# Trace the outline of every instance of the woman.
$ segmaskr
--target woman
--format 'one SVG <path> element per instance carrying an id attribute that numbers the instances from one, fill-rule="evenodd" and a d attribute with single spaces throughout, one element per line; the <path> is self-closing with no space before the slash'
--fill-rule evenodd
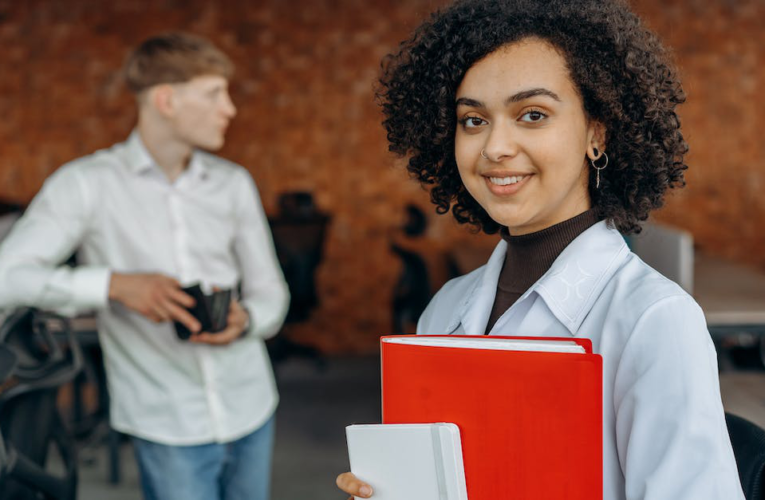
<path id="1" fill-rule="evenodd" d="M 529 335 L 590 338 L 604 361 L 604 499 L 743 499 L 720 399 L 715 353 L 700 307 L 678 286 L 651 269 L 628 250 L 620 234 L 636 232 L 651 210 L 661 206 L 666 189 L 683 186 L 685 146 L 675 108 L 685 97 L 662 46 L 623 2 L 596 0 L 481 0 L 459 2 L 427 20 L 387 63 L 380 92 L 391 150 L 409 158 L 408 168 L 422 183 L 431 185 L 431 198 L 442 214 L 450 209 L 457 220 L 490 233 L 501 232 L 502 239 L 486 266 L 444 285 L 419 320 L 418 333 Z M 367 498 L 373 489 L 348 473 L 338 476 L 338 485 L 347 493 Z"/>

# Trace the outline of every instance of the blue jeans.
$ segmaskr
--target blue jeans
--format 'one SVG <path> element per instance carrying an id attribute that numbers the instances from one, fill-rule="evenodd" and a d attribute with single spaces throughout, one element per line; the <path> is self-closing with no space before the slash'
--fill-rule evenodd
<path id="1" fill-rule="evenodd" d="M 216 443 L 191 446 L 170 446 L 132 437 L 140 474 L 144 500 L 269 500 L 271 463 L 274 435 L 274 417 L 272 416 L 261 428 L 235 441 L 222 444 Z"/>

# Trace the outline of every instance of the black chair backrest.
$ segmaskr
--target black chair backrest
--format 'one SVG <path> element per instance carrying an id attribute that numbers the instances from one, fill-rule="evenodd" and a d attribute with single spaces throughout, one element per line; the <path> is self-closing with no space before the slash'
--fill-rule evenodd
<path id="1" fill-rule="evenodd" d="M 291 219 L 310 218 L 320 212 L 314 203 L 313 195 L 309 192 L 285 192 L 280 195 L 278 200 L 279 212 L 279 216 Z"/>
<path id="2" fill-rule="evenodd" d="M 726 412 L 726 422 L 738 468 L 743 490 L 747 500 L 765 500 L 765 430 L 747 420 Z"/>
<path id="3" fill-rule="evenodd" d="M 17 365 L 17 357 L 14 352 L 5 346 L 0 345 L 0 385 L 2 385 L 6 380 L 15 370 Z"/>
<path id="4" fill-rule="evenodd" d="M 311 310 L 318 305 L 318 294 L 315 281 L 315 272 L 323 257 L 323 247 L 330 218 L 322 214 L 317 214 L 313 217 L 292 219 L 288 217 L 271 218 L 269 221 L 278 258 L 291 294 L 291 299 L 286 322 L 301 321 L 307 319 Z"/>
<path id="5" fill-rule="evenodd" d="M 392 304 L 392 325 L 394 333 L 406 333 L 406 322 L 416 323 L 431 299 L 429 272 L 425 260 L 417 253 L 404 248 L 394 243 L 390 247 L 393 253 L 401 259 L 402 265 L 401 273 L 393 291 Z"/>

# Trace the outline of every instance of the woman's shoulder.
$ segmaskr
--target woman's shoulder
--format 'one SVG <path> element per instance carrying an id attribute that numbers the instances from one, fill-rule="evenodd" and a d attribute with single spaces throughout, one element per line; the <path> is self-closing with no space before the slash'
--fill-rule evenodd
<path id="1" fill-rule="evenodd" d="M 608 299 L 610 306 L 619 308 L 620 322 L 627 339 L 633 344 L 670 343 L 681 341 L 706 346 L 709 340 L 704 313 L 693 297 L 678 284 L 667 278 L 644 262 L 636 255 L 630 254 L 620 269 L 614 275 L 602 298 Z"/>
<path id="2" fill-rule="evenodd" d="M 617 272 L 612 276 L 610 286 L 612 293 L 616 295 L 621 299 L 631 304 L 631 309 L 635 311 L 643 311 L 656 304 L 666 301 L 676 301 L 696 305 L 691 295 L 678 284 L 666 277 L 646 263 L 635 254 L 630 252 Z"/>

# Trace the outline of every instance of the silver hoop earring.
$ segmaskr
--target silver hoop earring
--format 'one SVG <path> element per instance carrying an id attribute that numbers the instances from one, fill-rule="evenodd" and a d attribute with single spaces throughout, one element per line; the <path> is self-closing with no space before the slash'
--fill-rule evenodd
<path id="1" fill-rule="evenodd" d="M 600 181 L 600 171 L 607 167 L 609 161 L 608 157 L 605 152 L 604 152 L 595 159 L 591 159 L 590 162 L 592 166 L 596 171 L 596 189 L 599 189 Z M 596 165 L 595 161 L 600 159 L 602 155 L 605 159 L 605 163 L 601 166 Z M 593 148 L 596 154 L 600 152 L 596 149 L 598 148 Z"/>
<path id="2" fill-rule="evenodd" d="M 486 149 L 482 149 L 480 155 L 485 159 L 489 160 L 490 158 L 486 155 L 485 150 Z"/>

